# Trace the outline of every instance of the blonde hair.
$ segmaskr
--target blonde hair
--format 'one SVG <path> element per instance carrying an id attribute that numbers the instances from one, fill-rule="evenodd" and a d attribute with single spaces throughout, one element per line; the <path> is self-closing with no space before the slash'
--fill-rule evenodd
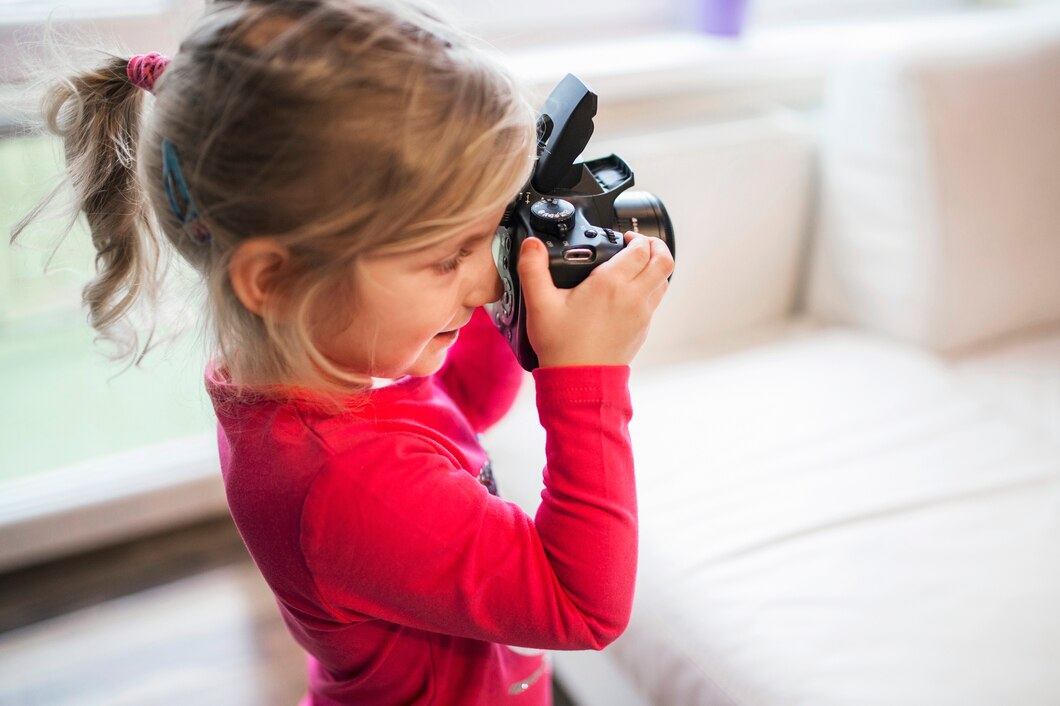
<path id="1" fill-rule="evenodd" d="M 390 2 L 357 0 L 245 1 L 216 3 L 188 34 L 155 84 L 153 100 L 126 78 L 127 57 L 111 56 L 102 67 L 53 82 L 40 106 L 48 129 L 63 139 L 68 179 L 97 249 L 96 274 L 81 293 L 92 327 L 120 350 L 111 360 L 140 359 L 147 350 L 124 318 L 139 298 L 157 302 L 162 236 L 201 277 L 208 309 L 203 319 L 215 351 L 236 384 L 269 394 L 296 386 L 315 390 L 332 402 L 371 387 L 371 379 L 336 367 L 312 344 L 308 314 L 324 302 L 347 301 L 358 258 L 368 253 L 402 251 L 446 239 L 511 200 L 529 177 L 536 151 L 536 114 L 530 93 L 490 55 L 489 46 L 460 30 L 423 1 Z M 267 235 L 289 249 L 288 265 L 276 273 L 261 317 L 246 309 L 236 296 L 227 273 L 232 254 L 241 241 Z M 174 143 L 189 190 L 212 237 L 205 245 L 194 242 L 171 210 L 163 180 L 162 137 Z M 55 190 L 12 229 L 11 243 L 59 191 Z"/>

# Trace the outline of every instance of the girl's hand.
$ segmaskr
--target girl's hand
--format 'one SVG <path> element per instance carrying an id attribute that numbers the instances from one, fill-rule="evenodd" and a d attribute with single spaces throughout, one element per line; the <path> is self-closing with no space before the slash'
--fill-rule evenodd
<path id="1" fill-rule="evenodd" d="M 527 334 L 542 367 L 594 365 L 629 365 L 644 342 L 654 312 L 668 288 L 668 279 L 674 268 L 674 259 L 663 240 L 628 231 L 624 235 L 626 246 L 609 260 L 595 268 L 586 279 L 571 289 L 557 288 L 552 281 L 548 266 L 547 248 L 538 238 L 529 237 L 522 243 L 518 268 L 527 314 Z"/>

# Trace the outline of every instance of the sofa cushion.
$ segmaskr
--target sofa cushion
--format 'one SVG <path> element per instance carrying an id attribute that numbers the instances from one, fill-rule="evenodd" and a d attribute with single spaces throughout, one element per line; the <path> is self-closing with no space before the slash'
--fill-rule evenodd
<path id="1" fill-rule="evenodd" d="M 628 631 L 605 651 L 651 703 L 684 704 L 1051 704 L 1060 702 L 1060 674 L 1054 667 L 1060 648 L 1060 563 L 1060 447 L 958 386 L 943 363 L 903 343 L 833 327 L 701 362 L 638 370 L 631 380 L 634 414 L 630 429 L 637 466 L 641 545 L 634 613 Z M 485 439 L 504 495 L 533 513 L 540 498 L 544 438 L 528 393 Z"/>
<path id="2" fill-rule="evenodd" d="M 1030 427 L 1036 429 L 1060 442 L 1060 325 L 1045 329 L 1028 331 L 1022 335 L 1010 337 L 1000 342 L 981 346 L 949 360 L 951 370 L 958 384 Z"/>
<path id="3" fill-rule="evenodd" d="M 822 185 L 808 308 L 825 321 L 858 324 L 947 353 L 1023 329 L 1060 321 L 1060 110 L 1060 13 L 1051 8 L 1000 21 L 985 34 L 953 35 L 936 46 L 887 59 L 869 60 L 843 67 L 828 84 L 821 130 Z"/>

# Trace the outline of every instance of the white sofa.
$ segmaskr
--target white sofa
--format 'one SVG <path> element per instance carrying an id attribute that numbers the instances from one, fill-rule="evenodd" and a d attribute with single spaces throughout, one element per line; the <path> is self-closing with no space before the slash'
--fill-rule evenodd
<path id="1" fill-rule="evenodd" d="M 996 33 L 858 62 L 834 73 L 819 116 L 783 113 L 589 146 L 594 153 L 619 152 L 634 168 L 638 184 L 663 198 L 676 225 L 678 268 L 630 379 L 635 413 L 630 428 L 638 470 L 640 559 L 633 617 L 623 637 L 601 652 L 554 652 L 556 676 L 581 706 L 724 704 L 1043 706 L 1060 704 L 1060 16 L 1044 14 Z M 533 513 L 540 500 L 544 440 L 529 379 L 509 416 L 483 436 L 504 495 Z"/>

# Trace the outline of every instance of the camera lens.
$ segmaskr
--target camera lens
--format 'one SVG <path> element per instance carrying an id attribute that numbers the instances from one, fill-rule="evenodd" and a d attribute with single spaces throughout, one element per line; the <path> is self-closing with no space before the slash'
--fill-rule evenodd
<path id="1" fill-rule="evenodd" d="M 672 223 L 662 202 L 651 192 L 636 190 L 630 190 L 622 193 L 615 199 L 614 208 L 616 216 L 615 229 L 621 232 L 634 230 L 642 234 L 662 239 L 667 245 L 672 255 L 676 258 L 675 244 Z"/>

